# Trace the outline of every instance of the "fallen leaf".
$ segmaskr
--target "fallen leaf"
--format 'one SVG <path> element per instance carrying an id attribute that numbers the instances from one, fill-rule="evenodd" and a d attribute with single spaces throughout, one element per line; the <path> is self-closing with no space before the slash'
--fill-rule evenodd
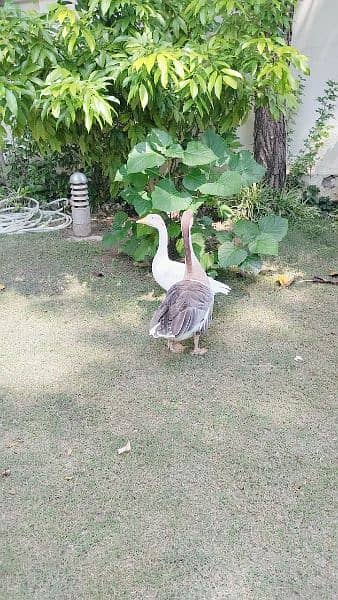
<path id="1" fill-rule="evenodd" d="M 280 286 L 281 287 L 285 287 L 283 288 L 289 287 L 293 284 L 295 280 L 295 276 L 286 274 L 278 274 L 276 281 Z"/>
<path id="2" fill-rule="evenodd" d="M 66 452 L 67 456 L 71 456 L 73 451 L 73 448 L 68 448 L 67 453 Z"/>
<path id="3" fill-rule="evenodd" d="M 68 481 L 69 481 L 73 480 L 73 476 L 71 475 L 67 475 L 66 477 L 65 475 L 65 480 Z"/>
<path id="4" fill-rule="evenodd" d="M 119 455 L 130 452 L 131 450 L 131 445 L 129 440 L 126 445 L 118 449 L 117 452 Z"/>
<path id="5" fill-rule="evenodd" d="M 303 357 L 299 355 L 295 356 L 294 360 L 298 362 L 299 362 L 303 361 Z"/>
<path id="6" fill-rule="evenodd" d="M 16 448 L 22 444 L 23 442 L 23 440 L 19 438 L 14 440 L 13 440 L 6 444 L 6 448 L 10 449 L 11 448 Z"/>
<path id="7" fill-rule="evenodd" d="M 0 283 L 0 291 L 2 291 L 6 289 L 6 286 L 2 283 Z"/>
<path id="8" fill-rule="evenodd" d="M 314 276 L 312 280 L 313 283 L 329 284 L 338 285 L 338 277 L 334 276 L 329 277 L 315 276 Z"/>
<path id="9" fill-rule="evenodd" d="M 11 473 L 10 469 L 5 469 L 2 473 L 2 477 L 8 477 Z"/>
<path id="10" fill-rule="evenodd" d="M 12 489 L 10 490 L 8 490 L 8 494 L 12 495 L 16 495 L 16 491 Z"/>

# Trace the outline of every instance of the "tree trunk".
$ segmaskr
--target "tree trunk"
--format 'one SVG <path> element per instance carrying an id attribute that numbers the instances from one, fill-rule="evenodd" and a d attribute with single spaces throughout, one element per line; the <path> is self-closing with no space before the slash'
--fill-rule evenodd
<path id="1" fill-rule="evenodd" d="M 256 161 L 266 167 L 266 180 L 272 187 L 280 189 L 284 186 L 286 175 L 286 149 L 287 145 L 286 134 L 286 125 L 284 115 L 277 122 L 273 119 L 268 107 L 255 107 L 254 134 L 254 156 Z"/>
<path id="2" fill-rule="evenodd" d="M 266 170 L 266 180 L 272 187 L 280 189 L 284 186 L 286 178 L 287 148 L 287 133 L 286 120 L 283 114 L 277 122 L 273 118 L 268 107 L 255 107 L 254 132 L 254 156 L 256 161 L 265 166 Z M 292 36 L 292 28 L 295 2 L 291 2 L 288 10 L 289 24 L 288 28 L 284 30 L 284 38 L 287 44 L 290 45 Z"/>

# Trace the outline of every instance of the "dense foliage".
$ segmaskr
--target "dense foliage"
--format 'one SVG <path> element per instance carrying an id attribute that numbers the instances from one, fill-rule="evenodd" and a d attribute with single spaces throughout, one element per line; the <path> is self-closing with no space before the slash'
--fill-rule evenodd
<path id="1" fill-rule="evenodd" d="M 296 103 L 297 81 L 292 73 L 294 69 L 307 72 L 306 58 L 286 43 L 279 30 L 280 26 L 294 2 L 287 0 L 220 0 L 212 3 L 206 0 L 80 0 L 76 5 L 76 10 L 60 2 L 52 7 L 47 15 L 21 12 L 9 5 L 0 9 L 0 121 L 11 126 L 16 136 L 29 129 L 41 147 L 58 151 L 66 145 L 78 147 L 87 164 L 97 163 L 113 180 L 117 167 L 132 145 L 143 139 L 152 127 L 164 127 L 180 138 L 188 133 L 193 136 L 216 122 L 219 132 L 229 132 L 244 120 L 253 104 L 268 105 L 274 116 Z"/>
<path id="2" fill-rule="evenodd" d="M 131 206 L 140 217 L 152 212 L 159 212 L 166 219 L 170 216 L 168 231 L 178 253 L 183 255 L 183 243 L 180 235 L 179 212 L 189 208 L 199 212 L 200 216 L 192 232 L 192 241 L 199 259 L 206 270 L 214 272 L 218 269 L 239 266 L 244 271 L 258 272 L 261 267 L 261 255 L 277 255 L 279 242 L 287 233 L 287 220 L 274 215 L 261 218 L 256 224 L 242 218 L 229 231 L 215 231 L 210 214 L 229 217 L 233 212 L 226 200 L 233 197 L 243 189 L 261 180 L 265 171 L 253 158 L 248 150 L 237 151 L 231 149 L 223 138 L 212 130 L 208 130 L 197 140 L 193 140 L 182 145 L 166 131 L 153 129 L 143 142 L 136 144 L 129 154 L 126 164 L 121 167 L 115 177 L 125 185 L 122 195 L 127 205 Z M 146 226 L 137 223 L 123 211 L 116 215 L 111 231 L 104 236 L 105 246 L 115 245 L 138 261 L 154 255 L 158 243 L 157 234 Z"/>

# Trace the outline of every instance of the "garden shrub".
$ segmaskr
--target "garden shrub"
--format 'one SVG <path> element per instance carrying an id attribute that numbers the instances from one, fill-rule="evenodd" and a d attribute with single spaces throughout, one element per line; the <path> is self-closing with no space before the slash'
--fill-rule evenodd
<path id="1" fill-rule="evenodd" d="M 117 172 L 116 179 L 125 186 L 121 194 L 127 205 L 133 207 L 136 214 L 141 217 L 151 212 L 159 212 L 168 222 L 168 233 L 178 253 L 183 255 L 183 243 L 180 236 L 179 213 L 189 208 L 197 213 L 196 223 L 192 231 L 192 241 L 196 252 L 204 268 L 209 272 L 236 266 L 244 271 L 259 272 L 261 265 L 261 256 L 278 254 L 278 243 L 287 233 L 287 220 L 276 215 L 267 216 L 255 223 L 242 219 L 236 223 L 231 231 L 216 231 L 212 225 L 212 218 L 205 213 L 216 210 L 230 217 L 234 212 L 226 201 L 244 189 L 261 180 L 264 174 L 264 168 L 256 162 L 249 151 L 231 149 L 223 138 L 210 129 L 196 139 L 181 144 L 166 131 L 153 129 L 144 140 L 132 149 L 125 164 Z M 104 245 L 108 247 L 114 245 L 137 261 L 141 261 L 154 255 L 157 245 L 156 232 L 130 218 L 126 212 L 118 212 L 111 229 L 104 237 Z"/>

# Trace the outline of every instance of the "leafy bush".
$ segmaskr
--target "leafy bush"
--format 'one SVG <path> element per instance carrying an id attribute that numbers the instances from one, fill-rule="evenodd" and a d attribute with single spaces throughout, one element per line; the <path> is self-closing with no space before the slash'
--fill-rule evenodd
<path id="1" fill-rule="evenodd" d="M 30 134 L 26 133 L 25 135 L 10 142 L 8 141 L 2 153 L 2 160 L 0 164 L 0 195 L 5 196 L 14 192 L 19 194 L 33 197 L 42 202 L 47 202 L 62 197 L 67 197 L 70 191 L 69 178 L 72 173 L 77 170 L 84 170 L 88 179 L 89 199 L 93 211 L 110 199 L 109 181 L 100 168 L 100 165 L 96 163 L 84 165 L 80 154 L 76 151 L 76 147 L 66 146 L 59 152 L 49 152 L 42 154 L 38 146 Z"/>
<path id="2" fill-rule="evenodd" d="M 248 188 L 244 188 L 240 193 L 230 204 L 235 214 L 240 217 L 256 221 L 259 217 L 271 214 L 276 214 L 286 218 L 291 222 L 301 223 L 305 220 L 312 220 L 320 214 L 314 202 L 308 202 L 308 200 L 299 188 L 277 190 L 268 186 L 267 184 L 255 184 Z"/>
<path id="3" fill-rule="evenodd" d="M 216 231 L 212 226 L 212 219 L 204 213 L 215 210 L 229 216 L 234 213 L 225 201 L 262 178 L 265 169 L 255 161 L 248 150 L 233 151 L 223 138 L 210 129 L 199 138 L 182 145 L 166 131 L 153 129 L 143 142 L 136 145 L 129 154 L 126 164 L 119 169 L 116 179 L 125 185 L 121 195 L 127 204 L 132 206 L 137 214 L 141 217 L 151 212 L 163 213 L 164 218 L 171 216 L 168 229 L 169 235 L 178 253 L 183 255 L 183 243 L 180 235 L 179 212 L 190 208 L 205 214 L 197 220 L 192 232 L 192 241 L 196 252 L 205 269 L 209 271 L 236 266 L 245 271 L 260 271 L 262 255 L 277 255 L 279 242 L 287 232 L 287 221 L 277 216 L 262 218 L 258 224 L 242 220 L 235 224 L 233 231 Z M 143 225 L 135 223 L 125 212 L 118 212 L 111 230 L 104 237 L 104 246 L 118 245 L 121 250 L 138 262 L 154 255 L 157 244 L 156 232 Z"/>
<path id="4" fill-rule="evenodd" d="M 331 128 L 330 121 L 334 116 L 334 111 L 338 95 L 338 82 L 330 80 L 327 81 L 323 96 L 317 98 L 318 105 L 316 112 L 318 115 L 314 124 L 304 142 L 304 146 L 297 156 L 291 162 L 290 172 L 288 178 L 288 186 L 291 187 L 302 185 L 302 178 L 306 175 L 310 175 L 313 168 L 316 163 L 319 154 L 330 134 Z"/>
<path id="5" fill-rule="evenodd" d="M 275 117 L 294 104 L 297 85 L 292 69 L 307 72 L 306 59 L 280 36 L 279 26 L 286 8 L 295 0 L 244 0 L 221 0 L 217 2 L 206 0 L 78 0 L 74 8 L 61 1 L 51 6 L 47 15 L 21 11 L 9 4 L 0 9 L 0 122 L 11 127 L 14 135 L 19 136 L 29 129 L 40 147 L 59 152 L 65 146 L 76 147 L 86 165 L 98 164 L 106 176 L 113 180 L 117 168 L 126 157 L 131 146 L 143 139 L 152 127 L 165 127 L 175 134 L 190 131 L 196 133 L 215 123 L 221 133 L 233 130 L 243 121 L 254 104 L 269 107 Z"/>

